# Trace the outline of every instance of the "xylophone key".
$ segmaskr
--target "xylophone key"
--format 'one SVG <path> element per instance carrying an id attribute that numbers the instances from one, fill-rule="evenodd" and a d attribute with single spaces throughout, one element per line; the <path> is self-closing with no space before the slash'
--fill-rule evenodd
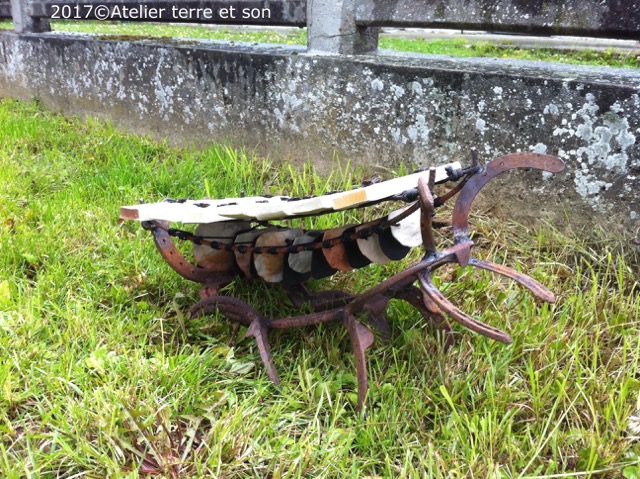
<path id="1" fill-rule="evenodd" d="M 336 270 L 348 271 L 354 269 L 349 262 L 345 244 L 341 242 L 330 248 L 323 248 L 324 255 L 329 265 Z M 327 230 L 323 237 L 323 242 L 331 239 L 338 238 L 343 234 L 345 230 L 349 229 L 354 225 L 349 225 L 343 227 Z"/>

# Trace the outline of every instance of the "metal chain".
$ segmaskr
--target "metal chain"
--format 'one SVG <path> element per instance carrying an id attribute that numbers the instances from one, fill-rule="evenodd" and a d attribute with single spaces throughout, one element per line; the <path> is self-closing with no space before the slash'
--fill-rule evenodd
<path id="1" fill-rule="evenodd" d="M 328 249 L 345 242 L 368 238 L 398 223 L 419 209 L 419 203 L 416 202 L 400 214 L 391 220 L 387 220 L 386 217 L 373 221 L 370 225 L 358 231 L 349 232 L 350 228 L 340 236 L 326 240 L 316 240 L 295 245 L 289 239 L 286 245 L 274 246 L 254 246 L 250 244 L 228 243 L 212 240 L 208 240 L 191 232 L 174 228 L 164 228 L 157 225 L 153 227 L 164 229 L 171 236 L 184 241 L 190 241 L 198 245 L 206 245 L 216 250 L 222 250 L 241 253 L 253 252 L 255 254 L 280 254 L 287 253 L 292 254 L 319 249 Z M 353 227 L 362 226 L 362 224 Z"/>

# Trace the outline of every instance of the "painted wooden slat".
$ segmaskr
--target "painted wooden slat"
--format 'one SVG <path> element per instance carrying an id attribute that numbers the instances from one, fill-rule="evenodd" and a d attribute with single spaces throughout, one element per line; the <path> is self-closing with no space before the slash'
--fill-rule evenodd
<path id="1" fill-rule="evenodd" d="M 334 199 L 333 205 L 333 209 L 340 210 L 350 208 L 370 202 L 377 201 L 400 193 L 409 189 L 417 187 L 418 179 L 423 176 L 430 175 L 428 171 L 421 172 L 392 179 L 364 187 L 348 191 Z M 446 168 L 451 167 L 458 170 L 461 166 L 459 162 L 455 162 L 448 164 L 432 168 L 435 172 L 435 182 L 444 181 L 447 177 Z"/>
<path id="2" fill-rule="evenodd" d="M 188 200 L 182 203 L 174 202 L 164 202 L 134 205 L 121 207 L 120 212 L 120 218 L 129 220 L 146 221 L 160 220 L 162 221 L 192 223 L 212 223 L 231 220 L 231 218 L 217 214 L 215 206 L 220 203 L 227 202 L 229 200 L 206 200 Z M 196 206 L 196 204 L 208 204 L 208 207 L 204 207 Z"/>
<path id="3" fill-rule="evenodd" d="M 281 197 L 268 198 L 260 196 L 211 200 L 189 200 L 181 203 L 165 202 L 121 207 L 120 214 L 121 219 L 144 221 L 157 220 L 197 224 L 236 220 L 263 220 L 282 219 L 293 216 L 308 215 L 336 210 L 342 210 L 381 200 L 416 187 L 419 178 L 429 174 L 428 170 L 401 177 L 392 179 L 364 187 L 337 193 L 291 201 Z M 444 181 L 447 176 L 445 169 L 449 167 L 456 169 L 460 168 L 460 162 L 455 162 L 433 168 L 436 182 Z"/>

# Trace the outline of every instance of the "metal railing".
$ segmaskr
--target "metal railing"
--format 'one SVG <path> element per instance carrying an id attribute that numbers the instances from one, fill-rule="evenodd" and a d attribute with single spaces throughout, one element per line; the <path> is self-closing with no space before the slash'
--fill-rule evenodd
<path id="1" fill-rule="evenodd" d="M 496 31 L 508 33 L 542 35 L 572 35 L 624 39 L 640 39 L 640 2 L 631 0 L 488 0 L 358 0 L 355 19 L 356 24 L 365 27 L 384 26 L 466 29 L 471 30 Z"/>
<path id="2" fill-rule="evenodd" d="M 54 19 L 142 21 L 187 23 L 308 26 L 308 46 L 310 50 L 350 54 L 375 52 L 378 45 L 378 27 L 387 26 L 467 29 L 538 35 L 572 35 L 624 39 L 640 39 L 640 2 L 617 0 L 534 0 L 528 2 L 513 0 L 261 0 L 210 1 L 200 0 L 45 0 L 0 0 L 0 17 L 13 18 L 16 33 L 36 33 L 50 31 L 49 20 Z"/>

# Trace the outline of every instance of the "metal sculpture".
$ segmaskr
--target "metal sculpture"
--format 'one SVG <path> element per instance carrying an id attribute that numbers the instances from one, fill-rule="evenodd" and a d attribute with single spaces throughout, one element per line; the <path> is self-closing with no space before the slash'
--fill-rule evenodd
<path id="1" fill-rule="evenodd" d="M 447 263 L 476 267 L 506 276 L 529 290 L 539 299 L 551 303 L 555 301 L 553 293 L 533 279 L 511 268 L 471 257 L 472 241 L 469 234 L 468 217 L 472 203 L 477 194 L 491 179 L 510 169 L 531 168 L 554 173 L 562 171 L 564 163 L 556 157 L 532 153 L 515 153 L 496 158 L 481 168 L 473 151 L 471 166 L 463 169 L 457 163 L 352 190 L 308 198 L 258 197 L 190 202 L 183 200 L 121 208 L 121 218 L 142 221 L 143 227 L 152 232 L 156 246 L 167 263 L 185 279 L 205 284 L 200 291 L 201 300 L 190 309 L 193 316 L 219 311 L 229 319 L 248 326 L 247 335 L 254 337 L 269 378 L 277 385 L 280 381 L 273 362 L 267 337 L 269 330 L 300 327 L 338 320 L 343 321 L 351 340 L 356 364 L 358 396 L 357 409 L 362 410 L 368 389 L 365 353 L 374 341 L 374 334 L 365 324 L 384 333 L 390 331 L 384 313 L 390 299 L 404 300 L 413 306 L 444 335 L 447 345 L 453 342 L 453 331 L 445 315 L 477 333 L 507 344 L 513 340 L 509 335 L 462 312 L 439 291 L 432 281 L 432 272 Z M 361 268 L 371 263 L 383 263 L 404 258 L 410 249 L 421 244 L 426 252 L 420 261 L 359 295 L 334 290 L 312 295 L 303 284 L 308 279 L 330 276 L 337 271 Z M 281 283 L 294 304 L 300 308 L 305 302 L 311 305 L 313 313 L 274 319 L 262 315 L 246 302 L 219 293 L 220 288 L 239 276 L 245 279 Z M 267 220 L 315 215 L 333 211 L 360 207 L 391 200 L 402 201 L 408 205 L 374 221 L 358 225 L 349 225 L 323 231 L 310 231 L 272 226 Z M 452 215 L 454 244 L 442 250 L 437 249 L 432 229 L 435 210 L 457 195 Z M 173 243 L 173 237 L 193 242 L 196 265 L 187 261 Z M 169 227 L 169 221 L 200 223 L 194 233 Z M 434 196 L 434 184 L 452 182 L 458 183 L 442 196 Z"/>

